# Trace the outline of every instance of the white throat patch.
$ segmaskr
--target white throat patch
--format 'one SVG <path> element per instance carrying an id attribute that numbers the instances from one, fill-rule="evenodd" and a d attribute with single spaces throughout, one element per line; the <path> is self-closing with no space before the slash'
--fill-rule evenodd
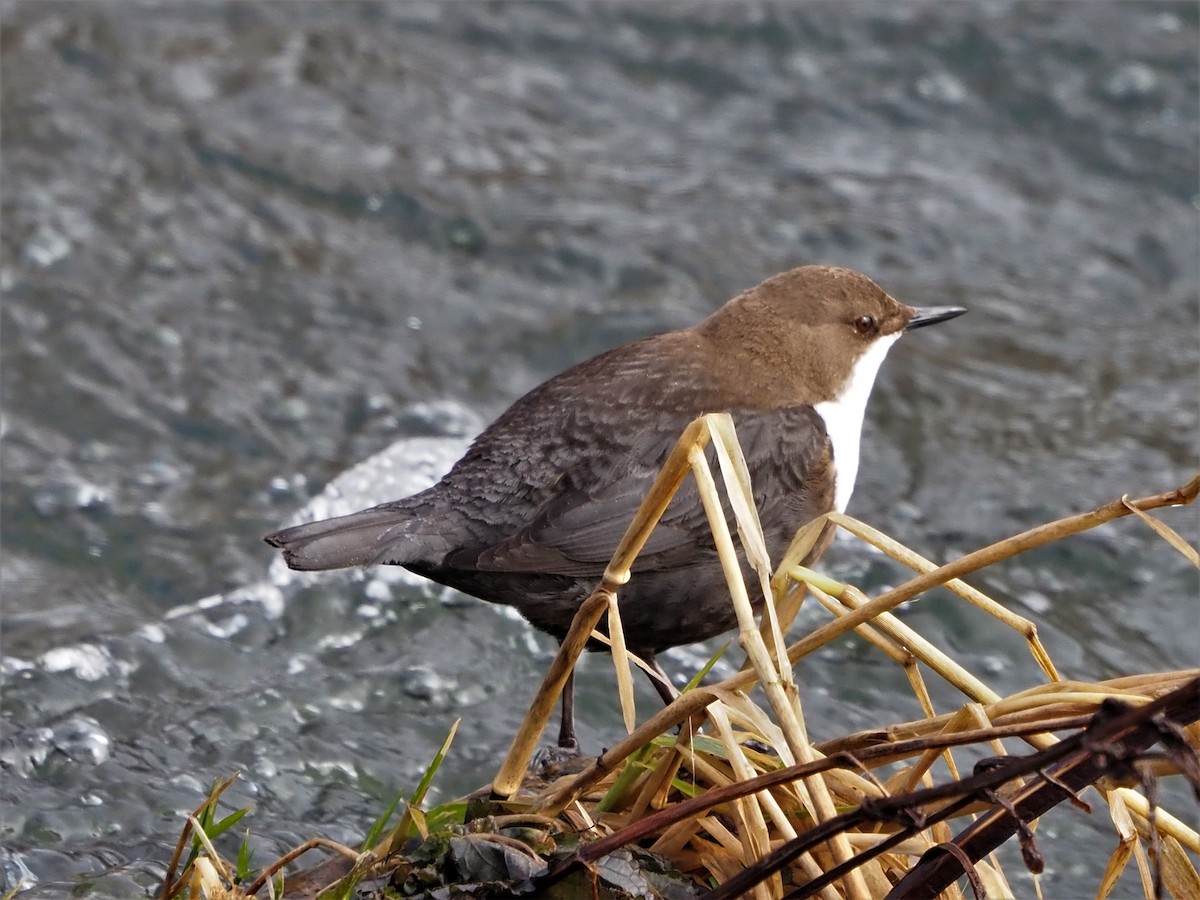
<path id="1" fill-rule="evenodd" d="M 866 405 L 878 371 L 888 351 L 903 332 L 879 338 L 857 361 L 847 384 L 841 395 L 834 400 L 817 403 L 814 407 L 823 420 L 832 445 L 835 474 L 835 507 L 840 513 L 845 511 L 853 489 L 859 464 L 860 440 Z"/>

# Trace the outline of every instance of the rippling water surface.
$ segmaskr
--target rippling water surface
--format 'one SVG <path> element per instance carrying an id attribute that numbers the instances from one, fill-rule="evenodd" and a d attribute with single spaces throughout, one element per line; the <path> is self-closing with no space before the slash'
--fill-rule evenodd
<path id="1" fill-rule="evenodd" d="M 1178 485 L 1196 469 L 1198 348 L 1197 9 L 1194 3 L 564 4 L 3 3 L 3 14 L 3 335 L 3 717 L 0 891 L 22 882 L 35 897 L 128 896 L 154 884 L 182 822 L 214 778 L 243 771 L 230 800 L 250 804 L 258 860 L 317 832 L 353 844 L 394 792 L 412 785 L 455 718 L 464 720 L 437 787 L 444 798 L 477 786 L 493 773 L 553 648 L 511 615 L 391 571 L 290 579 L 260 541 L 346 468 L 391 447 L 319 502 L 356 506 L 404 494 L 451 462 L 464 439 L 536 382 L 619 341 L 696 321 L 734 293 L 779 270 L 814 261 L 858 267 L 909 303 L 968 305 L 971 315 L 902 343 L 885 365 L 871 405 L 854 513 L 940 559 L 1069 512 Z M 1138 523 L 1125 522 L 1006 564 L 976 582 L 1033 620 L 1065 674 L 1089 679 L 1198 664 L 1197 575 Z M 824 737 L 918 713 L 900 673 L 856 642 L 842 641 L 799 666 L 813 731 Z M 1039 676 L 1019 637 L 936 594 L 907 613 L 913 625 L 974 663 L 1003 692 L 1035 684 Z M 1104 824 L 1064 808 L 1043 822 L 1049 896 L 1093 888 L 1113 838 Z M 612 743 L 622 726 L 605 660 L 588 659 L 581 687 L 583 738 L 590 748 Z M 902 575 L 851 541 L 832 550 L 824 568 L 875 589 Z M 686 676 L 708 650 L 673 653 L 667 666 Z M 1166 514 L 1194 542 L 1200 532 L 1194 511 Z"/>

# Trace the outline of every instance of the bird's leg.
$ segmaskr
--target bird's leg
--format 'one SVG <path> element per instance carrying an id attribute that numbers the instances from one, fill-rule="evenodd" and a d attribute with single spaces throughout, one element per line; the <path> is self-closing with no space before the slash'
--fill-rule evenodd
<path id="1" fill-rule="evenodd" d="M 579 745 L 575 730 L 574 713 L 574 669 L 568 675 L 561 694 L 561 712 L 560 727 L 557 746 L 560 750 L 577 753 L 579 749 Z M 675 689 L 667 675 L 657 661 L 653 653 L 645 652 L 638 654 L 658 676 L 647 675 L 656 690 L 666 706 L 678 698 L 679 692 Z"/>
<path id="2" fill-rule="evenodd" d="M 575 731 L 574 714 L 574 668 L 568 675 L 561 694 L 561 715 L 559 735 L 557 745 L 559 749 L 573 753 L 578 753 L 579 745 Z"/>
<path id="3" fill-rule="evenodd" d="M 658 663 L 653 653 L 640 653 L 639 655 L 651 668 L 658 676 L 657 678 L 647 673 L 649 679 L 657 692 L 663 700 L 664 704 L 668 705 L 678 698 L 679 694 L 662 668 Z"/>

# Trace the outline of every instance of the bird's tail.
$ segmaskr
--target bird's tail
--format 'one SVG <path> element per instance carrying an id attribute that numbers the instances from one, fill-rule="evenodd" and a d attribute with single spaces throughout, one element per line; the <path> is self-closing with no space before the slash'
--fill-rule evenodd
<path id="1" fill-rule="evenodd" d="M 333 569 L 387 563 L 404 563 L 403 551 L 405 534 L 413 520 L 412 513 L 404 509 L 379 507 L 344 516 L 295 526 L 265 536 L 266 542 L 283 550 L 284 559 L 290 568 L 303 571 Z"/>

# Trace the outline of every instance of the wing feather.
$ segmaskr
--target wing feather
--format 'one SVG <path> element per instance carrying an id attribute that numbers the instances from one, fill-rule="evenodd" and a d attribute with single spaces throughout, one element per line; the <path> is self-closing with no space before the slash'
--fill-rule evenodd
<path id="1" fill-rule="evenodd" d="M 654 479 L 689 420 L 681 417 L 669 417 L 609 462 L 588 470 L 586 484 L 569 472 L 561 478 L 553 495 L 538 508 L 526 525 L 506 539 L 486 547 L 453 552 L 445 561 L 446 566 L 483 571 L 523 572 L 577 576 L 593 575 L 608 562 Z M 812 506 L 809 500 L 810 480 L 826 457 L 828 440 L 821 419 L 809 406 L 766 411 L 734 411 L 733 418 L 753 482 L 755 498 L 764 525 L 782 519 L 795 519 Z M 694 563 L 699 549 L 712 549 L 713 543 L 694 480 L 688 477 L 649 538 L 635 569 L 645 566 L 660 570 L 683 568 Z M 709 458 L 712 466 L 715 455 L 710 447 Z"/>

